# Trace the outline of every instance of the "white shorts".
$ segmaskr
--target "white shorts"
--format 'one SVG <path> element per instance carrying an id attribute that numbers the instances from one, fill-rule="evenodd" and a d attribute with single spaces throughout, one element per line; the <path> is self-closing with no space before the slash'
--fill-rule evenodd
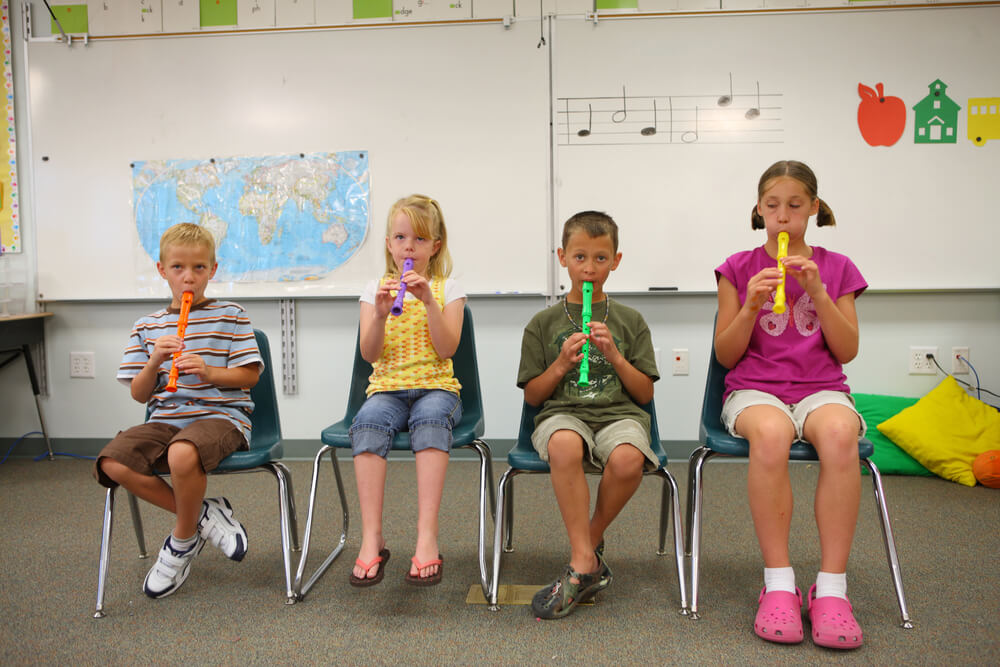
<path id="1" fill-rule="evenodd" d="M 624 419 L 608 424 L 595 433 L 589 425 L 575 417 L 564 413 L 554 415 L 543 420 L 532 433 L 532 444 L 543 461 L 548 461 L 548 441 L 557 430 L 568 430 L 576 432 L 583 439 L 586 450 L 584 461 L 584 470 L 590 472 L 601 471 L 615 447 L 624 444 L 629 444 L 641 451 L 647 460 L 646 470 L 655 470 L 659 463 L 650 446 L 649 433 L 634 419 Z"/>
<path id="2" fill-rule="evenodd" d="M 728 396 L 722 408 L 721 421 L 731 435 L 741 437 L 735 430 L 735 423 L 740 413 L 748 407 L 759 405 L 771 405 L 785 413 L 794 425 L 796 432 L 796 440 L 803 440 L 803 426 L 809 414 L 818 408 L 830 404 L 843 405 L 855 413 L 859 420 L 859 438 L 864 436 L 867 426 L 862 416 L 856 410 L 853 398 L 847 393 L 836 391 L 820 391 L 806 397 L 794 404 L 786 404 L 774 395 L 757 390 L 735 390 Z"/>

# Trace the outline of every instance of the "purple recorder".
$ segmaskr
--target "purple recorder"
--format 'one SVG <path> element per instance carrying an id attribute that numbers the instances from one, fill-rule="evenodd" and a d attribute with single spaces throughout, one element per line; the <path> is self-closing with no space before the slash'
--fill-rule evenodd
<path id="1" fill-rule="evenodd" d="M 390 312 L 394 316 L 398 316 L 402 314 L 403 310 L 403 305 L 407 288 L 406 283 L 401 281 L 397 294 Z M 405 258 L 403 266 L 403 274 L 413 269 L 413 260 L 410 258 Z"/>

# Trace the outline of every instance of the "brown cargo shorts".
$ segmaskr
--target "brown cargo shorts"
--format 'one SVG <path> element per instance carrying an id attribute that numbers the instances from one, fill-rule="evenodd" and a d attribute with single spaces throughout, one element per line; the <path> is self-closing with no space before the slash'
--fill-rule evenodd
<path id="1" fill-rule="evenodd" d="M 93 473 L 98 482 L 105 487 L 116 487 L 116 483 L 105 475 L 100 467 L 101 458 L 108 457 L 141 474 L 153 475 L 159 472 L 169 472 L 167 465 L 167 450 L 172 443 L 179 441 L 191 442 L 198 450 L 203 470 L 208 472 L 216 468 L 222 460 L 235 451 L 248 449 L 247 443 L 240 429 L 227 419 L 210 418 L 196 421 L 182 428 L 160 422 L 148 422 L 122 431 L 101 450 L 96 460 Z"/>

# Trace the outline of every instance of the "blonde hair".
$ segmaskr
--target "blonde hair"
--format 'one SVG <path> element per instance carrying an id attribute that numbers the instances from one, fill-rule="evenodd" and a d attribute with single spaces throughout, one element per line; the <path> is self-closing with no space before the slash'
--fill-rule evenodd
<path id="1" fill-rule="evenodd" d="M 389 210 L 386 229 L 386 237 L 391 236 L 393 220 L 400 211 L 407 216 L 415 233 L 422 237 L 440 242 L 439 250 L 431 257 L 428 266 L 428 278 L 447 278 L 451 273 L 453 266 L 452 260 L 447 244 L 447 234 L 442 211 L 438 202 L 432 198 L 419 194 L 414 194 L 396 201 Z M 395 276 L 400 273 L 387 247 L 385 251 L 386 275 Z"/>
<path id="2" fill-rule="evenodd" d="M 774 185 L 774 181 L 780 178 L 790 178 L 801 184 L 811 199 L 820 202 L 817 217 L 817 226 L 832 226 L 836 224 L 832 210 L 818 195 L 818 184 L 814 172 L 804 163 L 792 160 L 784 160 L 772 164 L 761 176 L 758 186 L 758 204 L 766 191 Z M 751 216 L 751 223 L 752 229 L 765 229 L 765 224 L 764 220 L 757 211 L 757 206 L 755 203 Z"/>
<path id="3" fill-rule="evenodd" d="M 160 262 L 164 262 L 166 251 L 170 246 L 181 245 L 194 245 L 201 246 L 208 250 L 211 257 L 210 263 L 214 265 L 216 261 L 214 236 L 205 228 L 193 223 L 178 223 L 167 229 L 161 237 L 160 242 Z"/>
<path id="4" fill-rule="evenodd" d="M 592 238 L 597 238 L 605 235 L 610 236 L 613 246 L 613 250 L 616 254 L 618 250 L 618 227 L 612 217 L 604 212 L 592 211 L 584 211 L 571 216 L 564 224 L 562 236 L 562 247 L 565 249 L 572 234 L 578 231 L 584 231 Z"/>

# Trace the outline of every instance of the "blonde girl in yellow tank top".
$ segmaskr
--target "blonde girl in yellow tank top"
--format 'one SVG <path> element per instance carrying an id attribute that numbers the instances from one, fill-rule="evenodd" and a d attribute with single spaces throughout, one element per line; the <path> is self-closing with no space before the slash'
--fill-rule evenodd
<path id="1" fill-rule="evenodd" d="M 387 466 L 386 457 L 396 432 L 408 429 L 416 463 L 417 487 L 417 540 L 405 580 L 413 585 L 432 585 L 440 582 L 444 564 L 438 546 L 438 515 L 451 443 L 451 430 L 461 418 L 460 385 L 454 376 L 451 359 L 457 349 L 463 324 L 465 295 L 449 277 L 452 265 L 441 207 L 434 199 L 421 195 L 412 195 L 396 202 L 389 211 L 386 234 L 386 272 L 380 281 L 371 283 L 360 299 L 360 345 L 362 357 L 374 366 L 365 401 L 350 429 L 362 524 L 362 544 L 349 580 L 353 586 L 370 586 L 381 582 L 390 554 L 381 528 Z M 402 281 L 407 286 L 402 315 L 389 314 Z M 413 260 L 413 270 L 402 271 L 406 259 Z"/>

